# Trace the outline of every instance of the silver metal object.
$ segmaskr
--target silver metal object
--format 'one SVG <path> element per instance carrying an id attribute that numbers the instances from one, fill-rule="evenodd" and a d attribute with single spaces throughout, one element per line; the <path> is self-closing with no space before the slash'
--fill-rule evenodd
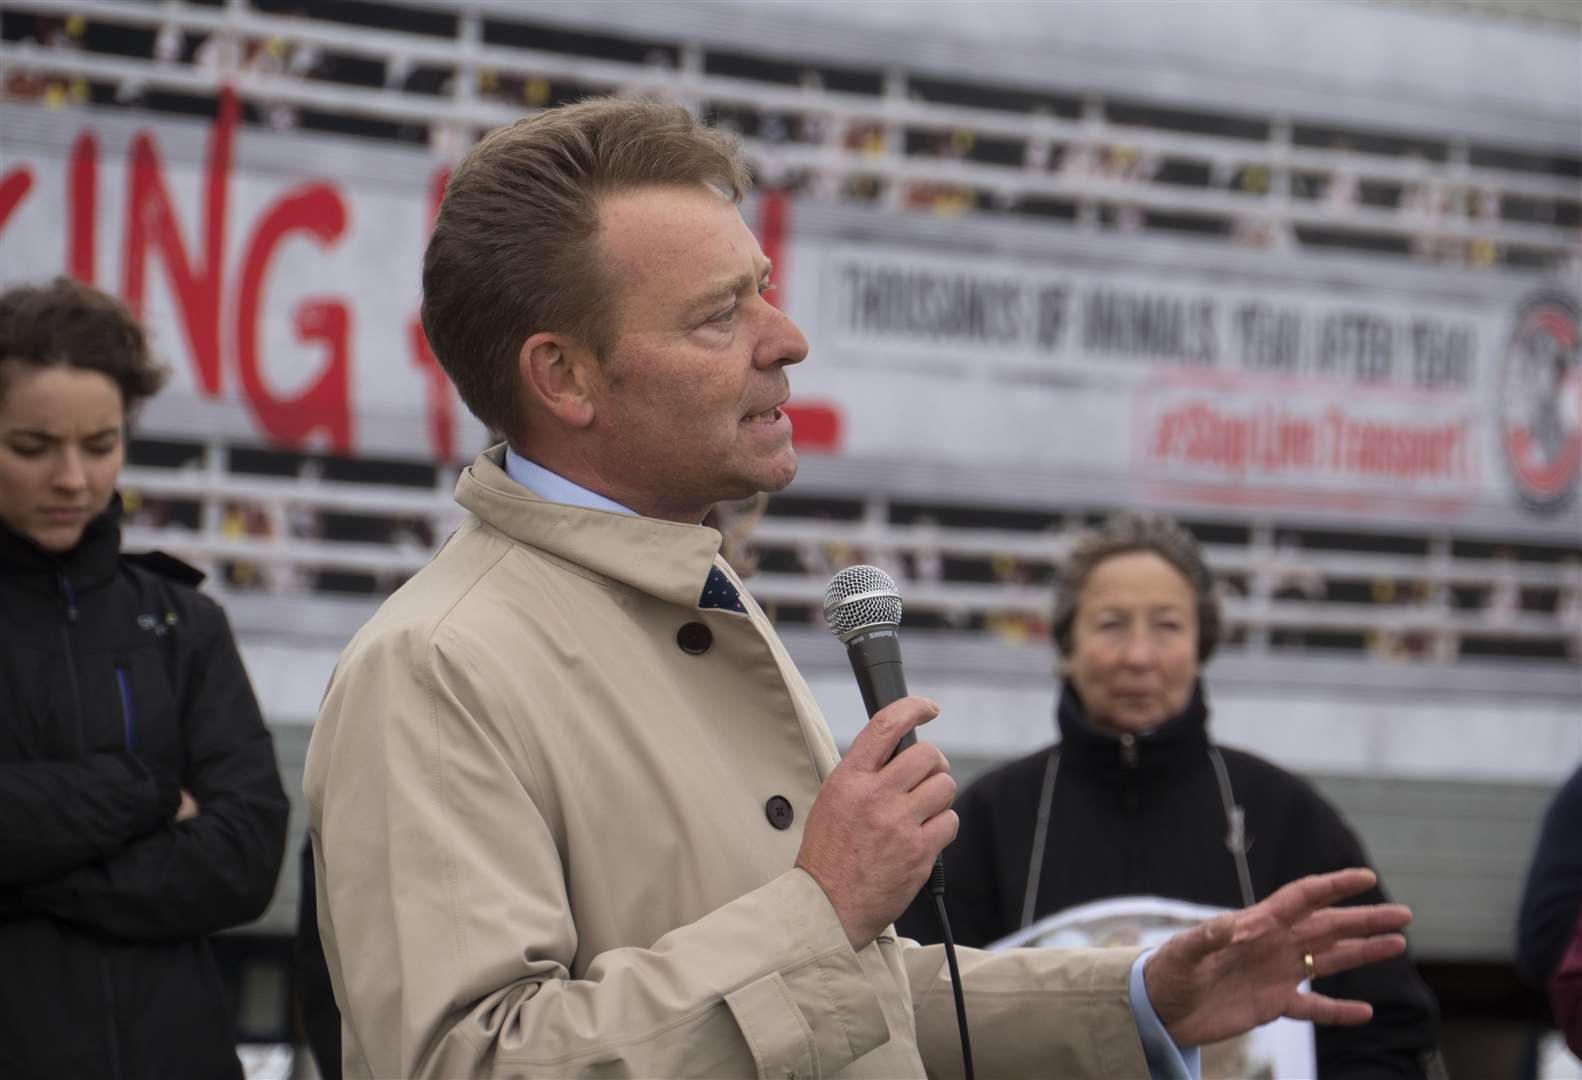
<path id="1" fill-rule="evenodd" d="M 828 629 L 844 642 L 862 630 L 875 627 L 899 625 L 902 613 L 901 598 L 894 580 L 884 571 L 869 565 L 858 565 L 845 568 L 834 575 L 825 592 L 823 610 Z"/>

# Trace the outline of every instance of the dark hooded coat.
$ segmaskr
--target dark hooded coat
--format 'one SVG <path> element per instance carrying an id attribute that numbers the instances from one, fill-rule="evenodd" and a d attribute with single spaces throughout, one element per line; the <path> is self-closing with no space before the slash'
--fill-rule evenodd
<path id="1" fill-rule="evenodd" d="M 269 737 L 222 609 L 193 588 L 202 575 L 171 558 L 121 554 L 117 504 L 90 524 L 75 549 L 57 556 L 0 524 L 0 1018 L 0 1077 L 188 1078 L 241 1077 L 232 1012 L 205 935 L 257 918 L 271 898 L 282 856 L 288 810 Z M 196 797 L 199 815 L 174 823 L 182 788 Z"/>
<path id="2" fill-rule="evenodd" d="M 1145 894 L 1224 908 L 1243 907 L 1238 871 L 1227 843 L 1228 820 L 1209 750 L 1208 715 L 1200 684 L 1187 708 L 1151 734 L 1125 740 L 1090 723 L 1076 689 L 1067 683 L 1057 711 L 1061 743 L 996 769 L 972 783 L 956 800 L 961 831 L 945 852 L 948 910 L 956 942 L 981 947 L 1019 930 L 1036 823 L 1051 748 L 1060 752 L 1035 907 L 1035 919 L 1099 899 Z M 1220 747 L 1235 799 L 1245 812 L 1246 855 L 1255 901 L 1305 875 L 1369 864 L 1363 847 L 1335 809 L 1301 779 L 1249 753 Z M 1438 1040 L 1438 1004 L 1405 957 L 1314 981 L 1317 993 L 1369 1001 L 1376 1011 L 1371 1023 L 1353 1028 L 1319 1027 L 1316 1034 L 1320 1078 L 1421 1077 Z M 940 934 L 931 899 L 916 901 L 897 924 L 901 934 L 935 942 Z M 1362 904 L 1387 902 L 1381 886 L 1350 901 Z"/>

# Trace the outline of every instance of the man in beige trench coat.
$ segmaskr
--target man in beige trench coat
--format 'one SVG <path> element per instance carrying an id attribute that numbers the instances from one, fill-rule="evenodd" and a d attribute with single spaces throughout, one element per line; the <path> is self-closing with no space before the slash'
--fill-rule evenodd
<path id="1" fill-rule="evenodd" d="M 387 601 L 342 653 L 313 736 L 305 771 L 323 943 L 342 1019 L 346 1076 L 919 1077 L 959 1073 L 961 1054 L 941 950 L 897 939 L 891 926 L 957 828 L 946 760 L 923 742 L 886 761 L 901 735 L 938 712 L 932 702 L 910 697 L 880 712 L 840 760 L 814 700 L 764 615 L 717 554 L 721 536 L 698 524 L 714 502 L 782 488 L 793 478 L 787 370 L 808 352 L 802 333 L 766 299 L 770 266 L 735 208 L 748 180 L 733 144 L 673 106 L 609 99 L 553 110 L 494 132 L 474 148 L 452 177 L 425 260 L 423 321 L 433 349 L 472 411 L 507 438 L 464 471 L 455 494 L 470 514 L 433 561 Z M 1401 907 L 1329 908 L 1372 882 L 1366 870 L 1299 881 L 1257 906 L 1177 937 L 1140 961 L 1135 951 L 961 953 L 977 1069 L 984 1077 L 1179 1076 L 1185 1049 L 1284 1014 L 1327 1022 L 1364 1022 L 1368 1006 L 1299 992 L 1298 981 L 1400 952 Z"/>

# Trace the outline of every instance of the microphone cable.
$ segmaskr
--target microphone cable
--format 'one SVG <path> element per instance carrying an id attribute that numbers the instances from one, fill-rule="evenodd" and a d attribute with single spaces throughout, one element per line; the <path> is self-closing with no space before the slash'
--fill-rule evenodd
<path id="1" fill-rule="evenodd" d="M 974 1080 L 974 1072 L 963 990 L 952 932 L 945 903 L 946 884 L 943 857 L 939 855 L 936 859 L 927 888 L 933 898 L 942 936 L 949 976 L 951 981 L 963 1058 L 965 1080 Z"/>

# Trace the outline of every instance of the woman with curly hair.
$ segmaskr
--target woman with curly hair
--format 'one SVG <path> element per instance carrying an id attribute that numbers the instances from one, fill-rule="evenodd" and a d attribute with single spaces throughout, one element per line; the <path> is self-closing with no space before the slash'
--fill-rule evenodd
<path id="1" fill-rule="evenodd" d="M 203 575 L 167 556 L 122 553 L 116 487 L 125 452 L 129 416 L 163 381 L 140 324 L 119 302 L 91 288 L 64 278 L 0 295 L 0 917 L 0 1076 L 241 1077 L 232 1016 L 206 935 L 256 918 L 270 901 L 282 854 L 287 813 L 272 746 L 222 610 L 194 588 Z"/>

